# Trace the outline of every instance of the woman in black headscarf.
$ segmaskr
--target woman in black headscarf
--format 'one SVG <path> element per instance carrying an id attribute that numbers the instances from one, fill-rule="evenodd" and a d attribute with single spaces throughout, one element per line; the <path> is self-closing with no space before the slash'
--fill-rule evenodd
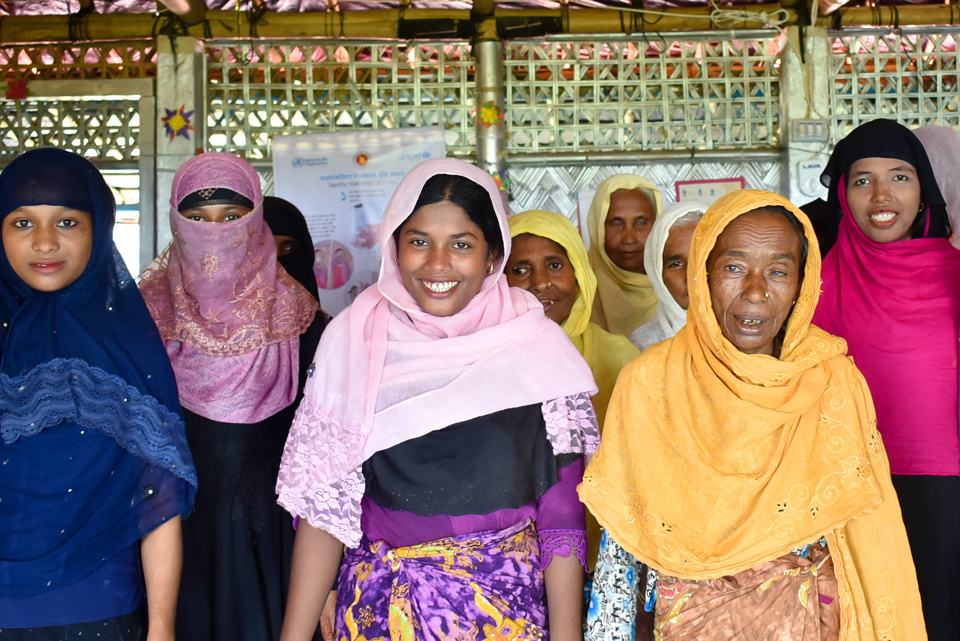
<path id="1" fill-rule="evenodd" d="M 888 452 L 893 483 L 898 495 L 916 569 L 927 630 L 931 641 L 960 639 L 960 444 L 958 416 L 958 328 L 960 321 L 960 254 L 949 242 L 951 227 L 942 195 L 923 145 L 910 130 L 894 121 L 879 119 L 861 125 L 838 144 L 820 180 L 829 188 L 829 205 L 842 213 L 837 242 L 823 261 L 822 293 L 813 322 L 824 330 L 847 340 L 850 355 L 868 382 L 876 406 L 877 426 Z"/>
<path id="2" fill-rule="evenodd" d="M 264 200 L 264 218 L 276 240 L 278 260 L 281 266 L 295 279 L 299 282 L 319 301 L 319 295 L 317 282 L 313 271 L 314 257 L 313 241 L 304 216 L 296 206 L 283 198 L 267 196 Z"/>
<path id="3" fill-rule="evenodd" d="M 292 277 L 305 287 L 310 294 L 319 302 L 319 292 L 316 277 L 313 269 L 314 259 L 314 245 L 305 218 L 298 208 L 287 200 L 278 197 L 266 196 L 264 200 L 264 219 L 276 239 L 278 262 Z M 322 333 L 331 318 L 321 307 L 313 324 L 312 324 L 302 338 L 308 345 L 317 346 Z M 304 354 L 300 361 L 301 380 L 305 380 L 311 361 L 312 354 Z"/>

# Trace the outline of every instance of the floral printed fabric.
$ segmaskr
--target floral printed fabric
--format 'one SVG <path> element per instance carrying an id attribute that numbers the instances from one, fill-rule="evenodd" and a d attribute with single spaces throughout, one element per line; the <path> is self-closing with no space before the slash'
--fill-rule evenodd
<path id="1" fill-rule="evenodd" d="M 586 641 L 630 641 L 634 640 L 643 565 L 624 549 L 604 531 L 600 542 L 600 549 L 594 573 L 593 583 L 587 613 L 587 619 L 584 637 Z"/>
<path id="2" fill-rule="evenodd" d="M 365 538 L 358 549 L 348 549 L 340 571 L 335 636 L 338 641 L 356 641 L 442 639 L 540 640 L 545 637 L 544 587 L 537 534 L 532 522 L 526 521 L 502 531 L 490 531 L 438 540 L 413 546 L 392 548 L 381 541 L 372 542 Z"/>
<path id="3" fill-rule="evenodd" d="M 831 558 L 826 548 L 811 546 L 809 560 L 792 553 L 731 576 L 699 581 L 686 581 L 661 575 L 657 587 L 655 638 L 659 641 L 707 641 L 733 639 L 748 641 L 834 641 L 839 638 L 840 610 L 837 582 Z"/>

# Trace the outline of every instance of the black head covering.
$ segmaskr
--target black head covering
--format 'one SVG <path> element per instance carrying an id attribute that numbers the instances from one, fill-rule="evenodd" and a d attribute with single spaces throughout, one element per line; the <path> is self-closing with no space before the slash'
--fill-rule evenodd
<path id="1" fill-rule="evenodd" d="M 875 119 L 859 126 L 837 144 L 826 167 L 820 177 L 821 183 L 829 189 L 828 204 L 835 211 L 841 211 L 837 187 L 840 178 L 847 175 L 851 166 L 858 160 L 876 157 L 898 159 L 909 163 L 916 169 L 921 189 L 921 199 L 928 207 L 918 216 L 911 230 L 913 238 L 923 237 L 928 213 L 930 217 L 930 225 L 926 237 L 950 237 L 951 229 L 945 203 L 928 157 L 922 144 L 912 131 L 897 122 L 886 119 Z"/>
<path id="2" fill-rule="evenodd" d="M 305 218 L 298 208 L 288 201 L 278 197 L 266 196 L 263 201 L 264 218 L 274 236 L 287 236 L 296 240 L 300 245 L 295 251 L 285 256 L 279 256 L 278 260 L 282 267 L 295 279 L 299 282 L 319 301 L 319 292 L 313 268 L 314 262 L 314 245 Z"/>
<path id="3" fill-rule="evenodd" d="M 207 206 L 220 205 L 238 205 L 252 210 L 255 207 L 253 201 L 241 194 L 228 188 L 204 188 L 191 193 L 184 197 L 178 205 L 178 211 L 183 212 L 189 210 Z"/>

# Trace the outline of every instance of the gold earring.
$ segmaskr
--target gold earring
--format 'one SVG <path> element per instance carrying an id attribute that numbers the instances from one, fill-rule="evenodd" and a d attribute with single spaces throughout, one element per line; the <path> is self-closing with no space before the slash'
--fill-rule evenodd
<path id="1" fill-rule="evenodd" d="M 925 206 L 922 200 L 921 199 L 920 205 L 918 210 L 918 214 L 922 212 Z"/>
<path id="2" fill-rule="evenodd" d="M 765 297 L 768 298 L 769 298 L 770 295 L 769 292 L 765 292 Z"/>

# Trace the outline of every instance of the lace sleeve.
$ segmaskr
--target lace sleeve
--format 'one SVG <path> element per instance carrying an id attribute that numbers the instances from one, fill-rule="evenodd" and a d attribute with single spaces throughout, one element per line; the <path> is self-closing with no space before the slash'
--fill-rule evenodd
<path id="1" fill-rule="evenodd" d="M 358 547 L 361 538 L 360 521 L 361 510 L 360 503 L 366 486 L 360 464 L 351 462 L 362 445 L 359 430 L 350 428 L 328 417 L 315 406 L 309 397 L 304 397 L 294 419 L 285 447 L 277 482 L 278 503 L 294 515 L 305 519 L 313 527 L 326 531 L 351 547 Z"/>
<path id="2" fill-rule="evenodd" d="M 541 549 L 541 568 L 545 570 L 554 556 L 568 557 L 575 554 L 583 567 L 587 569 L 586 556 L 586 533 L 582 530 L 566 530 L 553 529 L 539 531 L 539 538 Z"/>
<path id="3" fill-rule="evenodd" d="M 604 529 L 601 539 L 599 555 L 597 560 L 589 603 L 584 637 L 585 641 L 633 641 L 635 634 L 642 564 L 611 538 Z"/>
<path id="4" fill-rule="evenodd" d="M 589 394 L 581 393 L 576 395 L 550 400 L 542 404 L 542 411 L 546 426 L 547 433 L 556 454 L 571 453 L 582 453 L 589 459 L 599 446 L 600 432 L 595 412 Z"/>

